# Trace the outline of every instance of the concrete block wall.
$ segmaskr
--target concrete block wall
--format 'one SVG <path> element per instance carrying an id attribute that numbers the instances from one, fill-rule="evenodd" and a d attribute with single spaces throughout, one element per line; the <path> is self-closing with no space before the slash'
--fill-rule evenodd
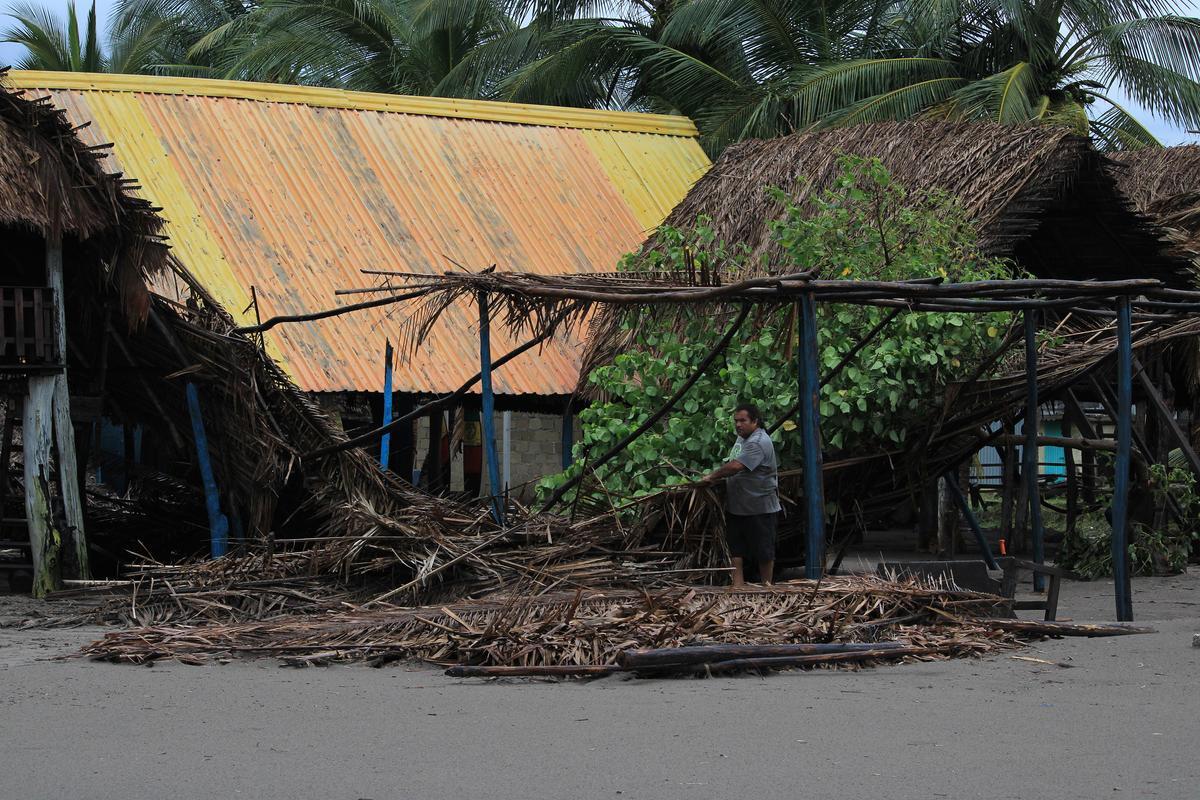
<path id="1" fill-rule="evenodd" d="M 560 415 L 512 412 L 509 441 L 510 473 L 510 486 L 515 490 L 523 484 L 561 471 L 562 457 L 561 433 L 562 419 Z M 429 443 L 429 418 L 421 418 L 417 424 L 416 449 L 418 466 L 425 456 Z M 504 442 L 503 412 L 495 412 L 494 419 L 498 463 L 497 467 L 503 482 L 503 464 Z M 462 491 L 462 454 L 452 454 L 451 487 L 452 491 Z M 488 470 L 485 454 L 483 486 L 488 491 Z M 577 419 L 572 427 L 575 440 L 579 437 Z M 523 495 L 532 496 L 532 487 L 528 487 Z"/>

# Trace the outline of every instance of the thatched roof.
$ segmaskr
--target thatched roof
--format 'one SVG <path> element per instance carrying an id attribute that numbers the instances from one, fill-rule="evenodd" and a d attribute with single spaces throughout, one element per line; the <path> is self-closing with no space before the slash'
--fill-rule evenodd
<path id="1" fill-rule="evenodd" d="M 1114 154 L 1119 165 L 1115 171 L 1120 188 L 1134 203 L 1138 210 L 1156 219 L 1161 225 L 1177 230 L 1186 241 L 1187 247 L 1196 254 L 1196 260 L 1200 264 L 1200 145 L 1185 145 L 1168 148 L 1151 148 Z"/>
<path id="2" fill-rule="evenodd" d="M 730 147 L 669 216 L 666 224 L 687 228 L 701 215 L 708 217 L 720 241 L 748 246 L 755 257 L 766 255 L 768 268 L 778 269 L 769 224 L 783 216 L 783 208 L 764 191 L 775 186 L 790 192 L 802 205 L 840 176 L 839 158 L 844 155 L 879 157 L 895 179 L 912 191 L 942 190 L 957 197 L 978 227 L 982 249 L 987 255 L 1011 257 L 1039 277 L 1072 279 L 1152 277 L 1174 285 L 1188 284 L 1190 271 L 1178 244 L 1133 209 L 1117 188 L 1108 161 L 1085 140 L 1060 127 L 1020 127 L 994 124 L 918 121 L 876 124 L 800 133 L 771 140 L 749 141 Z"/>
<path id="3" fill-rule="evenodd" d="M 30 230 L 46 235 L 56 232 L 96 246 L 110 272 L 110 277 L 132 309 L 147 307 L 146 279 L 166 268 L 168 249 L 160 233 L 166 224 L 149 202 L 132 194 L 127 181 L 103 168 L 104 149 L 89 148 L 76 134 L 62 112 L 46 101 L 27 100 L 23 92 L 6 88 L 3 83 L 6 70 L 0 68 L 0 192 L 5 200 L 0 205 L 0 226 Z"/>

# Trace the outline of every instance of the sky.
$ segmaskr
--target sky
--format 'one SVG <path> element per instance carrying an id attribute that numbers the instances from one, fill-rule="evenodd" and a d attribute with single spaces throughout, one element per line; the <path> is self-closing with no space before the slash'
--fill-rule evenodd
<path id="1" fill-rule="evenodd" d="M 1182 128 L 1164 120 L 1150 115 L 1116 89 L 1111 92 L 1114 100 L 1120 103 L 1136 115 L 1160 141 L 1167 145 L 1172 145 L 1187 142 L 1200 143 L 1200 135 L 1189 133 Z M 22 50 L 19 46 L 0 43 L 0 66 L 10 64 L 22 55 Z M 97 14 L 103 27 L 110 17 L 117 0 L 96 0 Z M 43 0 L 23 0 L 27 2 L 50 7 L 65 17 L 66 0 L 55 2 L 43 2 Z M 1180 0 L 1181 8 L 1191 10 L 1182 12 L 1200 16 L 1200 0 Z M 15 4 L 9 0 L 0 0 L 0 9 L 6 9 Z M 78 8 L 82 11 L 86 6 L 86 0 L 78 0 Z M 7 27 L 7 21 L 0 21 L 0 29 Z"/>

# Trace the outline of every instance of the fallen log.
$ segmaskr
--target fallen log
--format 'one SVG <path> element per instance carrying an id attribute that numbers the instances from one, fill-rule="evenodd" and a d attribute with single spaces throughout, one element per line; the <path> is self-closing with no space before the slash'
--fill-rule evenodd
<path id="1" fill-rule="evenodd" d="M 444 674 L 450 677 L 492 677 L 515 676 L 520 677 L 543 676 L 601 676 L 623 671 L 619 665 L 603 665 L 589 664 L 587 665 L 542 665 L 488 666 L 457 665 L 449 667 Z"/>
<path id="2" fill-rule="evenodd" d="M 1115 624 L 1097 624 L 994 618 L 972 618 L 966 621 L 981 625 L 1021 634 L 1067 637 L 1100 637 L 1153 633 L 1157 630 L 1150 627 Z"/>
<path id="3" fill-rule="evenodd" d="M 934 655 L 947 652 L 952 648 L 945 646 L 928 647 L 916 646 L 891 647 L 805 655 L 740 658 L 716 662 L 687 665 L 664 665 L 652 668 L 639 668 L 637 672 L 688 672 L 702 674 L 760 669 L 778 669 L 836 663 L 858 662 L 879 659 L 891 659 L 913 656 Z"/>
<path id="4" fill-rule="evenodd" d="M 720 662 L 737 659 L 798 656 L 878 650 L 888 650 L 905 647 L 904 643 L 894 642 L 864 643 L 836 643 L 801 643 L 770 645 L 724 644 L 698 645 L 672 648 L 630 649 L 620 652 L 617 659 L 619 664 L 626 669 L 667 666 L 681 666 Z"/>

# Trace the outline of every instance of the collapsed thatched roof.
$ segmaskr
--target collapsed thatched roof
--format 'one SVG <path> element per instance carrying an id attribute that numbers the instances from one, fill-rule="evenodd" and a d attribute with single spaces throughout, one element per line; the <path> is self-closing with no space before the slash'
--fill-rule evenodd
<path id="1" fill-rule="evenodd" d="M 1115 170 L 1120 188 L 1134 203 L 1138 210 L 1154 218 L 1163 226 L 1177 230 L 1200 263 L 1200 145 L 1185 145 L 1168 148 L 1151 148 L 1114 154 L 1120 166 Z"/>
<path id="2" fill-rule="evenodd" d="M 779 268 L 770 223 L 783 217 L 783 207 L 764 190 L 775 186 L 790 192 L 802 206 L 841 175 L 840 156 L 878 157 L 896 179 L 911 191 L 941 190 L 957 197 L 979 229 L 981 249 L 988 255 L 1011 257 L 1040 277 L 1109 280 L 1130 277 L 1153 277 L 1175 285 L 1188 283 L 1188 260 L 1177 244 L 1135 210 L 1119 192 L 1106 159 L 1084 139 L 1060 127 L 1020 127 L 994 124 L 919 121 L 875 124 L 800 133 L 771 140 L 748 141 L 729 148 L 670 215 L 666 224 L 685 228 L 707 216 L 720 241 L 746 245 L 755 257 L 765 256 L 772 271 Z"/>
<path id="3" fill-rule="evenodd" d="M 43 235 L 62 234 L 96 246 L 113 284 L 117 287 L 129 311 L 144 311 L 148 307 L 147 278 L 164 270 L 169 252 L 161 233 L 166 223 L 149 202 L 134 195 L 120 175 L 108 173 L 102 164 L 104 151 L 86 146 L 61 112 L 48 102 L 25 99 L 23 92 L 6 88 L 2 83 L 6 70 L 0 68 L 0 192 L 5 200 L 0 205 L 0 226 L 36 231 Z"/>

